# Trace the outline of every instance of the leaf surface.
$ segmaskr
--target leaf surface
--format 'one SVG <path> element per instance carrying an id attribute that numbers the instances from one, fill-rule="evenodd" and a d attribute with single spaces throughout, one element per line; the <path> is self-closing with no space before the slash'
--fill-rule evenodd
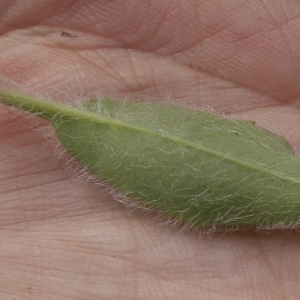
<path id="1" fill-rule="evenodd" d="M 120 103 L 109 100 L 93 100 L 77 108 L 30 98 L 21 101 L 13 100 L 21 96 L 8 97 L 2 93 L 1 101 L 41 115 L 52 122 L 62 143 L 69 153 L 90 172 L 98 175 L 120 193 L 134 199 L 148 207 L 165 213 L 172 217 L 197 226 L 232 225 L 287 226 L 299 224 L 300 214 L 300 160 L 293 152 L 290 146 L 284 139 L 254 125 L 250 122 L 230 120 L 208 113 L 164 105 Z"/>

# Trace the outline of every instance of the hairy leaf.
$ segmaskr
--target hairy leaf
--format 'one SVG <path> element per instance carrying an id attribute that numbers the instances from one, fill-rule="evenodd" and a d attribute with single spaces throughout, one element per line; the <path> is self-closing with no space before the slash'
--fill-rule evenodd
<path id="1" fill-rule="evenodd" d="M 172 217 L 198 226 L 233 225 L 286 226 L 298 224 L 300 219 L 300 160 L 293 152 L 291 148 L 284 139 L 256 126 L 250 122 L 229 120 L 209 113 L 164 105 L 120 103 L 105 99 L 90 101 L 79 107 L 72 107 L 2 90 L 0 94 L 0 101 L 46 118 L 52 123 L 61 142 L 68 152 L 91 173 L 98 175 L 120 193 L 156 210 L 163 212 Z"/>

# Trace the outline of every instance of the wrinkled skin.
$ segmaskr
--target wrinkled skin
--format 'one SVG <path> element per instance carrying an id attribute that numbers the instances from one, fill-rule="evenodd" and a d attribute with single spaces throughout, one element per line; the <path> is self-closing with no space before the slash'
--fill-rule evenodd
<path id="1" fill-rule="evenodd" d="M 285 137 L 292 145 L 296 153 L 300 153 L 299 121 L 300 73 L 300 2 L 295 0 L 248 1 L 228 0 L 142 0 L 20 1 L 2 0 L 0 4 L 0 61 L 1 85 L 7 85 L 10 80 L 29 93 L 42 95 L 56 101 L 73 102 L 102 95 L 121 100 L 168 102 L 198 109 L 209 108 L 234 118 L 253 120 L 260 126 Z M 299 251 L 299 234 L 295 231 L 273 231 L 269 234 L 249 230 L 206 237 L 164 224 L 164 220 L 125 208 L 110 197 L 104 188 L 75 175 L 73 168 L 65 169 L 66 157 L 58 158 L 61 149 L 56 138 L 48 124 L 34 116 L 24 115 L 1 104 L 0 112 L 0 299 L 7 299 L 196 299 L 299 299 L 300 289 L 298 281 L 300 264 Z"/>

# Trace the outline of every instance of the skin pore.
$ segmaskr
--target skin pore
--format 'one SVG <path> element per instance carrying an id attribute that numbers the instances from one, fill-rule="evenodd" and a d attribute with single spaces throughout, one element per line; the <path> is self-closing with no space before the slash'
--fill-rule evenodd
<path id="1" fill-rule="evenodd" d="M 1 85 L 17 86 L 24 91 L 58 101 L 72 103 L 100 96 L 111 97 L 118 100 L 150 101 L 160 103 L 169 103 L 197 109 L 208 109 L 234 118 L 251 120 L 260 126 L 286 138 L 296 153 L 300 153 L 299 114 L 299 97 L 300 41 L 298 37 L 300 13 L 300 4 L 296 1 L 220 1 L 105 0 L 99 1 L 2 1 L 0 5 L 0 63 Z M 299 268 L 299 232 L 275 231 L 270 233 L 250 231 L 199 236 L 193 232 L 182 231 L 153 216 L 129 209 L 115 201 L 105 188 L 88 181 L 70 166 L 66 169 L 66 157 L 59 158 L 62 150 L 48 123 L 33 116 L 24 115 L 1 104 L 0 109 L 0 260 L 1 264 L 0 287 L 0 298 L 25 299 L 185 299 L 239 299 L 297 299 L 299 294 L 297 275 Z"/>

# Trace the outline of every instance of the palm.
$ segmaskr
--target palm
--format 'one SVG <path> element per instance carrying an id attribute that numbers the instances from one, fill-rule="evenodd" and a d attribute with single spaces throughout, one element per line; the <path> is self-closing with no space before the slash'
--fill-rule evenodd
<path id="1" fill-rule="evenodd" d="M 1 15 L 0 66 L 3 85 L 10 79 L 27 91 L 50 97 L 58 101 L 73 101 L 78 98 L 89 98 L 103 95 L 122 100 L 127 97 L 139 101 L 172 102 L 191 107 L 210 108 L 237 118 L 246 118 L 288 139 L 296 151 L 300 151 L 300 136 L 295 128 L 298 122 L 297 106 L 300 90 L 298 82 L 300 62 L 297 53 L 300 41 L 297 37 L 300 5 L 290 1 L 276 8 L 270 1 L 266 7 L 261 2 L 221 1 L 160 1 L 118 0 L 114 1 L 38 1 L 2 1 Z M 33 117 L 25 117 L 1 105 L 0 116 L 0 162 L 0 223 L 2 241 L 0 245 L 1 277 L 1 299 L 13 293 L 21 299 L 58 299 L 133 299 L 228 299 L 297 297 L 298 290 L 297 274 L 299 267 L 298 256 L 298 234 L 274 233 L 270 235 L 249 232 L 202 238 L 186 233 L 177 234 L 177 229 L 160 225 L 138 212 L 129 211 L 112 199 L 103 188 L 77 178 L 63 168 L 63 159 L 54 164 L 54 154 L 58 143 L 55 138 L 47 139 L 38 129 L 47 125 Z M 78 37 L 61 36 L 63 30 Z"/>

